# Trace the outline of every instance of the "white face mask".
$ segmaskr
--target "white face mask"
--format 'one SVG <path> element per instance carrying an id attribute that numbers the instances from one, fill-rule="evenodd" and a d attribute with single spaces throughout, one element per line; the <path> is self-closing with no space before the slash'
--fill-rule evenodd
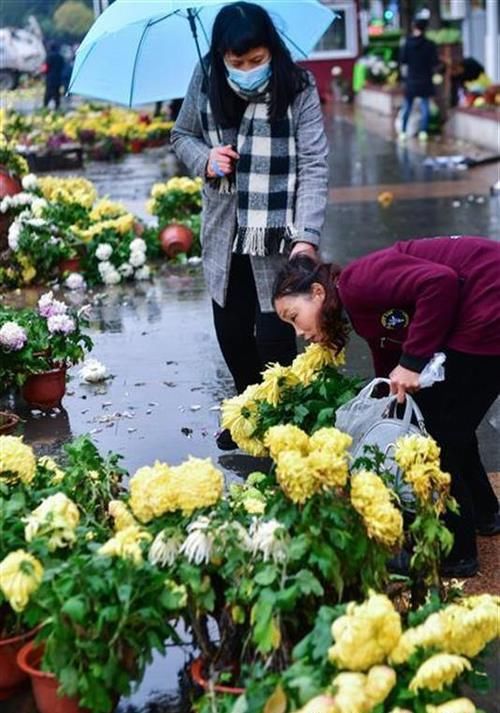
<path id="1" fill-rule="evenodd" d="M 242 91 L 247 92 L 253 91 L 267 82 L 272 74 L 271 64 L 271 60 L 258 66 L 250 70 L 240 70 L 233 67 L 226 62 L 224 62 L 230 80 L 239 87 Z"/>

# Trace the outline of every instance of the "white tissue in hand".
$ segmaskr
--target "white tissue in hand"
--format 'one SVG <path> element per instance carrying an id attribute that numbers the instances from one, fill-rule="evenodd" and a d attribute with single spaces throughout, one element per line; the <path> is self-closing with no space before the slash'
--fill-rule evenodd
<path id="1" fill-rule="evenodd" d="M 444 364 L 446 357 L 445 353 L 439 352 L 434 354 L 430 361 L 426 365 L 420 374 L 419 382 L 420 388 L 425 388 L 430 386 L 437 381 L 443 381 L 445 377 Z"/>

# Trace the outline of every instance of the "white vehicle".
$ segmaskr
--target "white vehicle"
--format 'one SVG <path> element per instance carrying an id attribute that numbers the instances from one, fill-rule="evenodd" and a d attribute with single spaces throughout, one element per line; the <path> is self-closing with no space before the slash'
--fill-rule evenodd
<path id="1" fill-rule="evenodd" d="M 39 25 L 34 17 L 30 17 L 25 29 L 8 27 L 0 28 L 0 90 L 14 89 L 18 84 L 20 75 L 24 73 L 35 74 L 39 72 L 46 58 L 46 54 Z"/>

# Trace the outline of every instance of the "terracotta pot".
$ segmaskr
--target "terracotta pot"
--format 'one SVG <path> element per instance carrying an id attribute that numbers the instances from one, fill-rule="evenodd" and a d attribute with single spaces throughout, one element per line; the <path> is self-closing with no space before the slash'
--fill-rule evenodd
<path id="1" fill-rule="evenodd" d="M 22 671 L 30 677 L 32 686 L 33 694 L 39 713 L 89 713 L 88 709 L 85 709 L 79 706 L 77 699 L 64 696 L 60 697 L 57 693 L 60 684 L 54 675 L 50 673 L 41 671 L 39 667 L 43 653 L 43 646 L 34 646 L 32 641 L 22 647 L 17 656 L 17 662 Z"/>
<path id="2" fill-rule="evenodd" d="M 17 656 L 19 651 L 29 640 L 34 638 L 36 634 L 36 628 L 20 635 L 6 639 L 0 639 L 0 700 L 4 700 L 14 694 L 17 689 L 27 680 L 28 676 L 19 666 L 17 662 Z"/>
<path id="3" fill-rule="evenodd" d="M 25 400 L 30 406 L 44 410 L 48 410 L 52 408 L 60 406 L 66 387 L 66 367 L 60 367 L 43 373 L 30 375 L 22 387 L 22 395 Z"/>
<path id="4" fill-rule="evenodd" d="M 22 191 L 22 187 L 21 182 L 10 174 L 6 168 L 0 165 L 0 200 L 8 195 L 14 195 Z M 0 214 L 0 253 L 8 247 L 7 237 L 9 228 L 13 220 L 13 216 L 8 213 L 4 214 Z"/>
<path id="5" fill-rule="evenodd" d="M 13 432 L 19 423 L 20 419 L 17 415 L 12 412 L 0 411 L 0 435 L 7 435 Z"/>
<path id="6" fill-rule="evenodd" d="M 133 228 L 134 232 L 137 237 L 141 237 L 143 235 L 145 228 L 143 224 L 138 221 L 134 221 Z"/>
<path id="7" fill-rule="evenodd" d="M 159 236 L 160 242 L 163 250 L 170 259 L 181 253 L 188 253 L 193 243 L 193 233 L 187 226 L 180 224 L 172 223 L 161 230 Z"/>
<path id="8" fill-rule="evenodd" d="M 75 272 L 81 272 L 81 258 L 77 256 L 61 260 L 58 267 L 60 274 Z"/>
<path id="9" fill-rule="evenodd" d="M 204 664 L 203 660 L 200 656 L 192 662 L 190 669 L 193 682 L 205 691 L 213 690 L 214 692 L 234 695 L 236 696 L 245 693 L 245 689 L 238 687 L 232 687 L 216 684 L 211 687 L 209 681 L 204 676 Z"/>
<path id="10" fill-rule="evenodd" d="M 142 152 L 146 145 L 146 142 L 140 139 L 132 139 L 130 142 L 130 152 L 136 154 Z"/>

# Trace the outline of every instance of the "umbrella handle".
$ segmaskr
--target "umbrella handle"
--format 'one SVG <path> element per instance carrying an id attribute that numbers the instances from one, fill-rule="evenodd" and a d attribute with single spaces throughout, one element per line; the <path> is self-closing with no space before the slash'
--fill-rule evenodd
<path id="1" fill-rule="evenodd" d="M 207 88 L 208 90 L 209 79 L 207 71 L 204 63 L 199 44 L 198 39 L 198 34 L 196 24 L 196 16 L 193 11 L 191 7 L 187 9 L 187 14 L 190 27 L 194 40 L 201 66 L 204 76 Z M 222 137 L 219 126 L 215 122 L 215 127 L 217 135 L 218 140 L 222 145 Z M 207 95 L 208 98 L 208 92 Z"/>

